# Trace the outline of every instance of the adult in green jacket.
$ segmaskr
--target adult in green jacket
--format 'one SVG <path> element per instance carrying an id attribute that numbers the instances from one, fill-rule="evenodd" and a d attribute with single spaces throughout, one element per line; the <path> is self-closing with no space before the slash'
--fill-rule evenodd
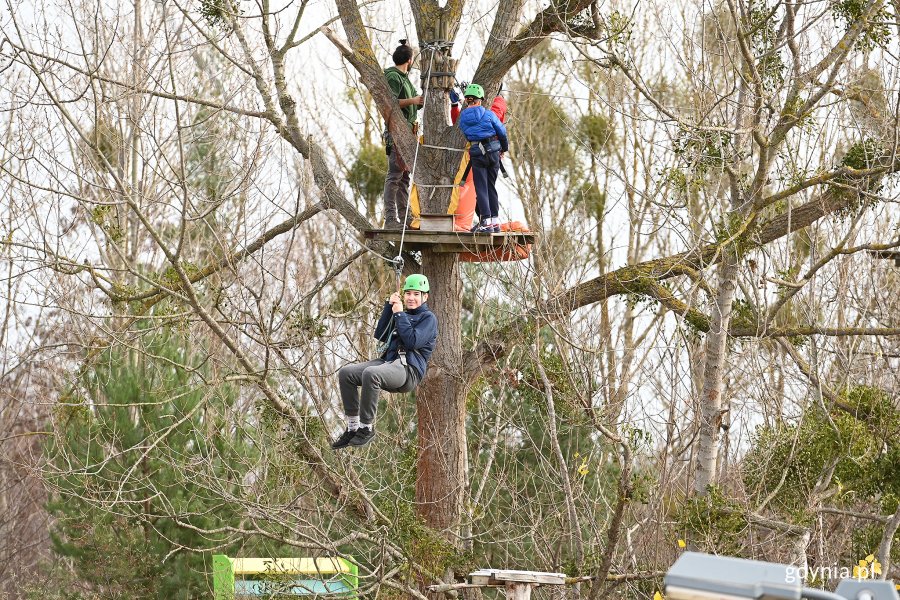
<path id="1" fill-rule="evenodd" d="M 410 178 L 409 167 L 400 159 L 394 148 L 387 124 L 385 131 L 385 141 L 386 151 L 389 157 L 388 171 L 384 187 L 384 217 L 386 229 L 400 229 L 413 219 L 408 209 Z M 395 66 L 385 69 L 384 75 L 393 95 L 398 101 L 404 119 L 415 129 L 418 110 L 424 103 L 423 97 L 419 95 L 409 78 L 409 71 L 413 63 L 413 49 L 407 44 L 407 40 L 403 40 L 393 53 L 392 58 Z"/>

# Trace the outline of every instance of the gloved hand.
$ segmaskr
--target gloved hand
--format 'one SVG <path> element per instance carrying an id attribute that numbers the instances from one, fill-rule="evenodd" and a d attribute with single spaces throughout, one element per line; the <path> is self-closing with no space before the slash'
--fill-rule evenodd
<path id="1" fill-rule="evenodd" d="M 458 105 L 460 101 L 460 97 L 456 90 L 457 89 L 451 88 L 449 92 L 449 97 L 451 104 L 456 105 Z"/>

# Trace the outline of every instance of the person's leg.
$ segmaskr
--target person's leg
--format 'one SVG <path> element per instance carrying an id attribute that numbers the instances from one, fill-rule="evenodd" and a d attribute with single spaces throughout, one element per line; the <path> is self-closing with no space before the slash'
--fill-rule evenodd
<path id="1" fill-rule="evenodd" d="M 399 228 L 399 219 L 397 213 L 397 199 L 404 172 L 398 164 L 396 159 L 397 153 L 396 148 L 393 148 L 389 156 L 388 165 L 388 171 L 385 180 L 383 196 L 385 229 Z M 407 176 L 407 185 L 408 183 L 408 173 Z"/>
<path id="2" fill-rule="evenodd" d="M 360 402 L 358 389 L 362 382 L 362 374 L 366 368 L 382 364 L 381 360 L 349 364 L 341 368 L 338 373 L 339 387 L 347 423 L 346 429 L 331 445 L 332 449 L 338 450 L 350 445 L 359 428 L 360 422 Z"/>
<path id="3" fill-rule="evenodd" d="M 395 203 L 398 222 L 402 224 L 405 223 L 407 228 L 414 218 L 409 208 L 410 183 L 410 175 L 409 171 L 401 171 L 400 177 L 397 183 L 395 198 Z"/>
<path id="4" fill-rule="evenodd" d="M 489 194 L 490 215 L 492 219 L 491 224 L 497 224 L 499 215 L 499 205 L 498 194 L 496 188 L 496 182 L 498 177 L 500 161 L 499 152 L 490 153 L 490 166 L 487 170 L 487 175 Z"/>
<path id="5" fill-rule="evenodd" d="M 472 163 L 472 174 L 476 195 L 476 201 L 477 211 L 480 221 L 480 225 L 486 225 L 486 219 L 491 216 L 488 171 L 489 164 L 486 157 L 481 156 L 475 157 L 471 157 Z"/>
<path id="6" fill-rule="evenodd" d="M 380 390 L 395 391 L 402 387 L 407 377 L 406 368 L 399 359 L 389 362 L 377 361 L 381 364 L 368 366 L 361 372 L 361 401 L 359 405 L 360 427 L 372 427 L 377 412 Z"/>
<path id="7" fill-rule="evenodd" d="M 360 417 L 360 403 L 359 388 L 362 384 L 364 371 L 368 368 L 384 364 L 384 361 L 380 360 L 369 361 L 358 363 L 352 363 L 344 366 L 338 372 L 339 387 L 345 415 L 349 417 Z"/>

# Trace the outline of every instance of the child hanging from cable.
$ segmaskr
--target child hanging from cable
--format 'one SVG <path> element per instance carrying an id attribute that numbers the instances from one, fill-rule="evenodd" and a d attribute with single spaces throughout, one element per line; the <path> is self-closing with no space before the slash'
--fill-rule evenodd
<path id="1" fill-rule="evenodd" d="M 362 446 L 370 442 L 375 436 L 374 423 L 381 389 L 391 392 L 406 392 L 414 390 L 425 376 L 428 362 L 435 348 L 438 328 L 437 319 L 426 304 L 430 287 L 426 276 L 418 274 L 408 276 L 403 287 L 403 297 L 398 293 L 393 293 L 385 304 L 374 332 L 374 337 L 386 345 L 381 355 L 375 360 L 346 365 L 338 371 L 339 386 L 347 424 L 345 432 L 330 446 L 334 449 L 339 449 L 349 446 Z"/>

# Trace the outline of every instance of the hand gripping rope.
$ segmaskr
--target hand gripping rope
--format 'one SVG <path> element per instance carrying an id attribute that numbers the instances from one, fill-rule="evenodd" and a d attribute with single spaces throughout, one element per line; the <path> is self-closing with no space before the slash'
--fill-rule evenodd
<path id="1" fill-rule="evenodd" d="M 395 258 L 390 261 L 395 271 L 397 282 L 397 289 L 399 290 L 401 286 L 402 273 L 404 266 L 404 260 L 399 253 Z M 401 243 L 402 246 L 402 240 Z"/>

